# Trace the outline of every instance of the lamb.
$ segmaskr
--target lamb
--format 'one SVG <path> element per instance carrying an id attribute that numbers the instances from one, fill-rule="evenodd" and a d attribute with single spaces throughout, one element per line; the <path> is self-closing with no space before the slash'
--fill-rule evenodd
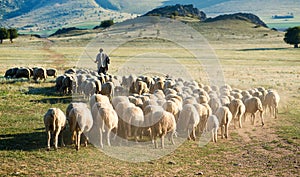
<path id="1" fill-rule="evenodd" d="M 195 131 L 197 126 L 199 123 L 199 116 L 197 111 L 195 107 L 191 104 L 188 104 L 184 105 L 182 110 L 179 115 L 179 118 L 177 124 L 178 125 L 177 129 L 179 133 L 187 132 L 188 138 L 189 140 L 192 139 L 195 141 L 196 139 Z"/>
<path id="2" fill-rule="evenodd" d="M 263 107 L 261 102 L 259 98 L 255 97 L 251 97 L 253 98 L 246 99 L 244 103 L 246 108 L 246 110 L 244 116 L 244 122 L 246 119 L 246 114 L 249 113 L 251 114 L 252 121 L 252 125 L 254 125 L 255 121 L 255 114 L 258 110 L 260 113 L 260 114 L 262 126 L 264 126 L 263 111 Z"/>
<path id="3" fill-rule="evenodd" d="M 50 150 L 50 145 L 51 133 L 54 133 L 54 147 L 56 151 L 58 147 L 58 136 L 61 135 L 61 145 L 64 146 L 63 138 L 63 134 L 62 129 L 63 131 L 66 125 L 66 117 L 62 111 L 58 108 L 50 108 L 46 113 L 44 116 L 44 123 L 47 135 L 48 135 L 47 140 L 47 150 Z"/>
<path id="4" fill-rule="evenodd" d="M 280 99 L 280 98 L 279 94 L 275 91 L 272 90 L 270 91 L 266 94 L 264 102 L 264 106 L 265 108 L 269 107 L 269 109 L 270 115 L 275 117 L 276 118 L 277 118 L 278 110 L 278 106 Z"/>
<path id="5" fill-rule="evenodd" d="M 214 141 L 216 144 L 217 140 L 217 134 L 219 127 L 219 122 L 218 118 L 214 115 L 212 115 L 208 117 L 207 123 L 206 128 L 207 126 L 207 132 L 211 132 L 212 136 L 213 143 Z"/>
<path id="6" fill-rule="evenodd" d="M 175 143 L 173 138 L 176 133 L 176 122 L 174 116 L 170 113 L 166 111 L 157 111 L 156 113 L 155 111 L 151 117 L 151 122 L 155 123 L 155 124 L 151 126 L 151 137 L 152 141 L 154 141 L 155 148 L 158 148 L 157 141 L 157 140 L 158 135 L 161 139 L 161 147 L 164 148 L 164 138 L 169 132 L 169 138 L 174 146 Z"/>
<path id="7" fill-rule="evenodd" d="M 118 125 L 118 116 L 116 112 L 111 106 L 106 104 L 97 103 L 93 106 L 92 110 L 93 122 L 93 128 L 97 128 L 95 129 L 98 130 L 100 137 L 100 147 L 103 148 L 103 144 L 102 137 L 104 132 L 106 132 L 107 143 L 109 147 L 110 145 L 111 147 L 110 138 L 110 134 L 113 129 L 116 129 L 117 131 Z"/>
<path id="8" fill-rule="evenodd" d="M 229 134 L 228 131 L 229 126 L 232 119 L 232 115 L 228 107 L 224 106 L 221 106 L 221 108 L 220 106 L 215 114 L 218 118 L 218 120 L 220 124 L 219 124 L 221 128 L 221 138 L 224 138 L 224 135 L 227 140 Z"/>
<path id="9" fill-rule="evenodd" d="M 75 136 L 75 142 L 76 150 L 78 151 L 80 147 L 80 142 L 81 134 L 84 133 L 86 134 L 85 142 L 85 146 L 87 146 L 88 137 L 87 134 L 91 129 L 93 125 L 93 120 L 91 112 L 87 107 L 87 106 L 77 106 L 72 108 L 69 114 L 69 119 L 70 131 L 71 131 L 73 136 L 71 137 L 74 138 Z"/>
<path id="10" fill-rule="evenodd" d="M 47 77 L 52 76 L 55 78 L 57 77 L 57 70 L 53 68 L 50 68 L 46 69 L 46 71 Z"/>
<path id="11" fill-rule="evenodd" d="M 228 106 L 228 107 L 233 116 L 234 126 L 236 129 L 236 121 L 240 122 L 239 123 L 239 127 L 242 128 L 242 117 L 244 114 L 246 110 L 245 106 L 241 100 L 239 99 L 236 99 L 232 100 L 229 104 L 225 105 Z"/>

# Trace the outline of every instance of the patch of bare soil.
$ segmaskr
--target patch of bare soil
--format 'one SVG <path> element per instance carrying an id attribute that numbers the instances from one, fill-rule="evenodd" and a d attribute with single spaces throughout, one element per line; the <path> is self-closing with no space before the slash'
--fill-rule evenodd
<path id="1" fill-rule="evenodd" d="M 265 116 L 265 124 L 262 128 L 260 121 L 256 119 L 255 125 L 252 125 L 249 120 L 243 123 L 243 128 L 235 129 L 231 129 L 231 132 L 235 132 L 239 136 L 230 137 L 229 143 L 233 143 L 233 146 L 237 146 L 240 150 L 237 154 L 233 153 L 226 153 L 225 158 L 227 162 L 231 162 L 234 167 L 238 168 L 234 176 L 245 176 L 243 175 L 252 176 L 299 176 L 300 172 L 299 151 L 299 147 L 296 146 L 279 137 L 276 132 L 276 128 L 279 123 L 280 125 L 280 118 L 276 119 Z"/>

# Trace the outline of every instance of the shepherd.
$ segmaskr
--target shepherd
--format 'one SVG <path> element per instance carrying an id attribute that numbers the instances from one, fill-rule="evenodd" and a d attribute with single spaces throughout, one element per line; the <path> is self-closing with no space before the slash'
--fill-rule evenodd
<path id="1" fill-rule="evenodd" d="M 93 62 L 97 63 L 98 70 L 98 74 L 103 73 L 105 75 L 107 74 L 108 68 L 109 63 L 110 65 L 110 60 L 109 56 L 105 53 L 104 53 L 102 48 L 100 48 L 95 61 Z"/>

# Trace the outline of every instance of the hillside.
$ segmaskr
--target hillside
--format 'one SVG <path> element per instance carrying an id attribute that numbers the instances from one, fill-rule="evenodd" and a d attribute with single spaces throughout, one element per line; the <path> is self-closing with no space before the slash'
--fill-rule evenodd
<path id="1" fill-rule="evenodd" d="M 267 28 L 267 25 L 257 16 L 253 14 L 247 13 L 234 13 L 236 14 L 231 14 L 221 15 L 214 18 L 209 18 L 204 22 L 212 22 L 226 20 L 240 20 L 247 21 L 254 24 Z"/>
<path id="2" fill-rule="evenodd" d="M 169 17 L 167 18 L 178 16 L 185 17 L 189 17 L 198 19 L 202 21 L 206 20 L 206 14 L 198 9 L 199 8 L 194 8 L 192 4 L 190 5 L 183 5 L 175 4 L 177 5 L 172 5 L 154 9 L 144 15 L 147 16 L 154 16 Z"/>
<path id="3" fill-rule="evenodd" d="M 117 22 L 136 17 L 139 14 L 144 14 L 156 8 L 178 4 L 191 4 L 196 8 L 205 13 L 208 18 L 226 14 L 241 13 L 252 13 L 258 16 L 271 28 L 275 28 L 283 30 L 288 27 L 296 26 L 300 25 L 300 16 L 296 15 L 300 13 L 300 1 L 292 0 L 281 1 L 279 0 L 267 1 L 251 0 L 247 1 L 227 0 L 209 0 L 205 1 L 193 0 L 147 0 L 143 1 L 135 0 L 126 1 L 116 0 L 88 0 L 84 1 L 74 0 L 54 0 L 50 1 L 42 0 L 2 0 L 0 3 L 0 26 L 11 27 L 17 27 L 21 33 L 37 33 L 45 36 L 52 33 L 61 28 L 73 27 L 74 26 L 80 28 L 92 28 L 97 25 L 103 20 L 113 19 L 116 23 Z M 285 14 L 289 12 L 295 14 L 295 18 L 286 20 L 287 19 L 275 20 L 270 17 L 276 14 Z"/>
<path id="4" fill-rule="evenodd" d="M 14 12 L 15 13 L 23 11 L 28 11 L 28 12 L 13 18 L 6 19 L 1 21 L 1 26 L 10 26 L 17 27 L 21 33 L 25 33 L 32 32 L 37 33 L 43 36 L 46 36 L 52 33 L 58 29 L 64 27 L 70 27 L 74 26 L 82 28 L 91 28 L 95 26 L 100 24 L 101 21 L 111 19 L 118 22 L 131 18 L 135 17 L 135 15 L 131 14 L 116 12 L 118 11 L 107 10 L 101 7 L 93 0 L 82 1 L 78 0 L 59 0 L 55 1 L 47 2 L 42 1 L 31 8 L 27 8 L 21 9 L 25 4 L 20 4 L 14 8 L 20 9 Z M 26 8 L 29 4 L 34 3 L 34 1 L 26 1 Z M 9 17 L 9 14 L 5 15 Z"/>

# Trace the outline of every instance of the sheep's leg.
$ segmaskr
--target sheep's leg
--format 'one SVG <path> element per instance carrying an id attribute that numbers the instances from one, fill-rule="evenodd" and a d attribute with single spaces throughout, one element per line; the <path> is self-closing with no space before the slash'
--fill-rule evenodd
<path id="1" fill-rule="evenodd" d="M 242 115 L 238 115 L 239 127 L 240 128 L 242 128 Z"/>
<path id="2" fill-rule="evenodd" d="M 225 137 L 227 140 L 228 136 L 228 126 L 230 125 L 226 124 L 225 127 Z"/>
<path id="3" fill-rule="evenodd" d="M 139 128 L 137 127 L 132 128 L 134 129 L 134 134 L 135 142 L 138 143 L 138 132 Z"/>
<path id="4" fill-rule="evenodd" d="M 99 130 L 100 144 L 100 148 L 103 148 L 103 139 L 102 141 L 103 132 L 101 128 Z"/>
<path id="5" fill-rule="evenodd" d="M 190 134 L 190 129 L 188 127 L 187 131 L 187 135 L 188 135 L 187 139 L 190 140 L 191 139 Z"/>
<path id="6" fill-rule="evenodd" d="M 277 117 L 278 111 L 278 107 L 275 107 L 275 120 Z"/>
<path id="7" fill-rule="evenodd" d="M 262 126 L 264 126 L 264 120 L 263 115 L 263 111 L 260 111 L 260 114 Z"/>
<path id="8" fill-rule="evenodd" d="M 256 124 L 255 123 L 255 113 L 251 113 L 252 125 Z"/>
<path id="9" fill-rule="evenodd" d="M 154 137 L 154 143 L 156 150 L 158 148 L 157 141 L 157 137 Z"/>
<path id="10" fill-rule="evenodd" d="M 64 147 L 65 146 L 64 142 L 63 138 L 64 140 L 63 136 L 64 138 L 63 133 L 65 131 L 61 131 L 60 135 L 61 141 L 61 146 Z"/>
<path id="11" fill-rule="evenodd" d="M 77 131 L 77 137 L 76 150 L 78 151 L 80 147 L 80 140 L 82 131 L 81 133 L 81 131 Z"/>
<path id="12" fill-rule="evenodd" d="M 221 137 L 223 140 L 224 136 L 224 125 L 222 125 L 221 128 Z"/>
<path id="13" fill-rule="evenodd" d="M 161 138 L 161 146 L 163 150 L 164 148 L 164 136 L 166 135 L 162 135 Z"/>
<path id="14" fill-rule="evenodd" d="M 58 127 L 55 133 L 54 142 L 54 147 L 56 151 L 58 147 L 58 137 L 61 130 L 61 127 Z"/>
<path id="15" fill-rule="evenodd" d="M 214 130 L 214 138 L 216 144 L 217 142 L 217 133 L 218 129 L 216 128 L 214 128 L 213 132 Z"/>
<path id="16" fill-rule="evenodd" d="M 193 128 L 192 131 L 192 138 L 195 142 L 196 140 L 195 128 Z"/>
<path id="17" fill-rule="evenodd" d="M 111 146 L 110 139 L 110 134 L 111 130 L 109 128 L 107 131 L 107 135 L 106 139 L 107 137 L 107 142 L 108 146 Z"/>
<path id="18" fill-rule="evenodd" d="M 47 131 L 47 136 L 48 134 L 47 141 L 47 149 L 49 152 L 50 148 L 50 145 L 51 133 L 48 129 Z"/>
<path id="19" fill-rule="evenodd" d="M 174 131 L 170 133 L 170 139 L 172 144 L 175 145 L 174 138 L 175 131 Z"/>
<path id="20" fill-rule="evenodd" d="M 88 145 L 88 141 L 89 141 L 88 137 L 84 134 L 83 135 L 85 140 L 84 145 L 85 143 L 85 147 L 89 146 Z"/>

